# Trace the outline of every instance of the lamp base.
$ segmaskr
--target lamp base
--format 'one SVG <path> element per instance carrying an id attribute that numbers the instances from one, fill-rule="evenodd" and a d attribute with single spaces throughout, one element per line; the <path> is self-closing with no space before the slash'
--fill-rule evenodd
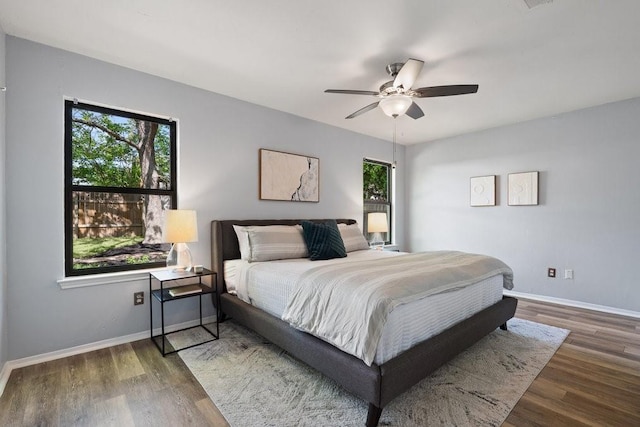
<path id="1" fill-rule="evenodd" d="M 190 251 L 186 243 L 174 243 L 171 248 L 168 254 L 166 259 L 166 263 L 167 267 L 171 268 L 175 271 L 189 271 L 193 264 L 192 261 L 192 256 Z"/>
<path id="2" fill-rule="evenodd" d="M 372 236 L 372 238 L 369 243 L 371 248 L 382 250 L 384 247 L 385 242 L 384 241 L 380 232 L 374 232 Z"/>

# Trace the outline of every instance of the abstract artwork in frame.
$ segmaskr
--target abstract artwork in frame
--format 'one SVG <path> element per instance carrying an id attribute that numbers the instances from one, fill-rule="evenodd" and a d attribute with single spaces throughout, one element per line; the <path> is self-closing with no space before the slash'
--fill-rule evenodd
<path id="1" fill-rule="evenodd" d="M 538 184 L 539 174 L 536 170 L 532 172 L 514 173 L 508 175 L 508 206 L 517 206 L 538 205 Z"/>
<path id="2" fill-rule="evenodd" d="M 260 200 L 298 201 L 309 202 L 319 202 L 319 158 L 264 149 L 259 149 L 260 157 L 259 162 L 260 168 L 259 177 Z"/>
<path id="3" fill-rule="evenodd" d="M 474 207 L 483 206 L 495 206 L 496 204 L 495 190 L 496 186 L 496 175 L 489 175 L 491 176 L 470 177 L 470 206 Z"/>

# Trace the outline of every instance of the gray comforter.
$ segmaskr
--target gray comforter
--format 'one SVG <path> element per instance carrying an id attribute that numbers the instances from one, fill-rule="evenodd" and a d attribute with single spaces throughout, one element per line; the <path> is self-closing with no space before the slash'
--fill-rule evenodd
<path id="1" fill-rule="evenodd" d="M 504 288 L 512 289 L 513 271 L 500 260 L 489 256 L 450 251 L 439 251 L 408 254 L 371 261 L 348 262 L 315 267 L 302 275 L 289 300 L 283 319 L 295 327 L 328 341 L 344 351 L 361 359 L 369 366 L 373 362 L 380 337 L 388 315 L 395 307 L 433 295 L 457 290 L 496 275 L 503 274 Z"/>

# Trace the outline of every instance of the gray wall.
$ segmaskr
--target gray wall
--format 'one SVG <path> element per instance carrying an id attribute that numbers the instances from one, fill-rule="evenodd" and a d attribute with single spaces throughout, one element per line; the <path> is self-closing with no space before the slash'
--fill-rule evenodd
<path id="1" fill-rule="evenodd" d="M 179 119 L 179 207 L 197 209 L 200 241 L 190 245 L 196 262 L 209 264 L 210 246 L 208 239 L 209 223 L 212 219 L 301 217 L 351 217 L 360 219 L 362 215 L 362 159 L 366 156 L 390 161 L 392 144 L 332 127 L 42 45 L 7 36 L 7 73 L 10 90 L 7 94 L 7 204 L 8 284 L 9 358 L 14 359 L 148 330 L 148 305 L 133 307 L 132 292 L 148 289 L 145 281 L 63 290 L 55 282 L 63 276 L 64 239 L 63 227 L 63 97 L 70 97 Z M 267 148 L 315 156 L 320 159 L 320 203 L 258 201 L 258 148 Z M 169 307 L 169 324 L 196 318 L 196 299 Z M 398 191 L 398 218 L 403 218 L 404 192 Z M 399 171 L 403 170 L 404 149 L 399 148 Z M 398 189 L 404 189 L 404 175 L 399 172 Z M 404 236 L 401 220 L 397 235 Z"/>
<path id="2" fill-rule="evenodd" d="M 457 249 L 494 255 L 508 263 L 515 272 L 515 291 L 631 310 L 640 312 L 640 295 L 637 268 L 640 251 L 640 166 L 640 98 L 560 115 L 410 147 L 406 149 L 407 169 L 407 214 L 409 227 L 408 244 L 411 250 Z M 540 205 L 529 207 L 507 206 L 507 173 L 540 170 Z M 469 177 L 498 174 L 498 207 L 469 207 Z M 575 280 L 563 280 L 562 269 L 574 269 Z M 546 278 L 547 267 L 557 267 L 559 278 Z"/>
<path id="3" fill-rule="evenodd" d="M 8 335 L 7 312 L 8 305 L 7 298 L 7 280 L 6 257 L 6 237 L 5 233 L 6 227 L 6 223 L 5 170 L 5 128 L 5 93 L 0 92 L 0 371 L 8 359 Z M 5 34 L 0 26 L 0 87 L 5 87 Z"/>

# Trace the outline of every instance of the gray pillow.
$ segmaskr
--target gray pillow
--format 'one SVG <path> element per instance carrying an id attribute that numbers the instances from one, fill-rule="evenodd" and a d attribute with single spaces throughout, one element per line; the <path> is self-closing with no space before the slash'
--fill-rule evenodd
<path id="1" fill-rule="evenodd" d="M 369 250 L 369 244 L 365 238 L 362 232 L 357 224 L 337 224 L 347 253 L 358 250 Z"/>
<path id="2" fill-rule="evenodd" d="M 302 233 L 302 228 L 298 225 L 294 226 L 282 225 L 272 225 L 268 226 L 252 226 L 242 227 L 234 226 L 238 235 L 242 259 L 252 262 L 267 261 L 283 259 L 300 258 L 304 258 L 308 257 L 308 251 Z M 243 243 L 240 236 L 246 232 L 246 241 Z M 238 234 L 240 227 L 245 229 Z"/>

